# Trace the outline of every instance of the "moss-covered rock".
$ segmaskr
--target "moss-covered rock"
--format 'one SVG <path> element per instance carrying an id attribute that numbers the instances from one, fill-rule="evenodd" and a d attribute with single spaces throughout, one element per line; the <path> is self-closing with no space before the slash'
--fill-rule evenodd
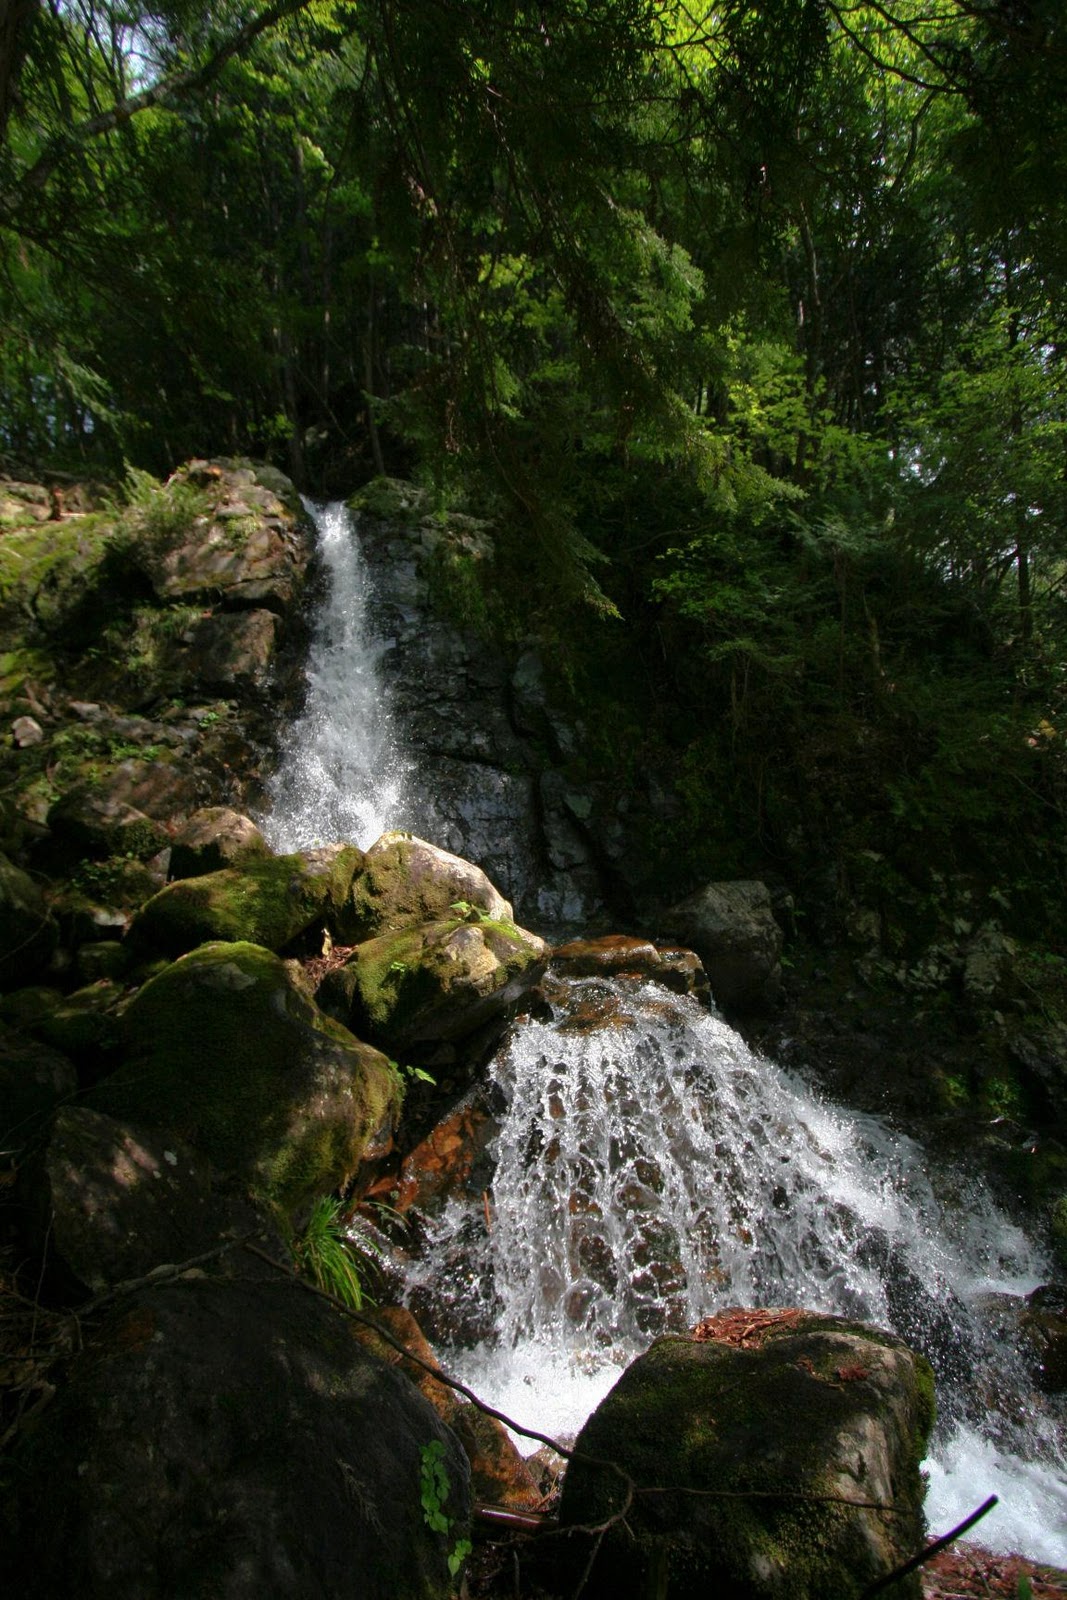
<path id="1" fill-rule="evenodd" d="M 328 975 L 319 990 L 321 1003 L 335 1015 L 347 1016 L 358 1032 L 393 1050 L 431 1041 L 461 1039 L 495 1017 L 501 1021 L 543 974 L 548 956 L 544 941 L 509 922 L 494 921 L 471 912 L 472 919 L 435 922 L 382 935 L 359 946 L 348 963 Z"/>
<path id="2" fill-rule="evenodd" d="M 207 944 L 173 963 L 141 989 L 123 1014 L 123 1063 L 94 1092 L 93 1104 L 110 1114 L 170 1130 L 226 1173 L 235 1175 L 289 1211 L 344 1184 L 357 1169 L 370 1140 L 397 1118 L 400 1102 L 399 1078 L 386 1059 L 319 1011 L 294 982 L 283 961 L 266 949 L 246 942 Z"/>
<path id="3" fill-rule="evenodd" d="M 347 930 L 353 939 L 368 939 L 376 935 L 422 923 L 447 919 L 474 909 L 495 920 L 510 924 L 514 911 L 478 866 L 402 831 L 384 834 L 366 853 L 362 870 L 354 879 L 347 914 Z"/>
<path id="4" fill-rule="evenodd" d="M 174 837 L 171 848 L 170 875 L 175 880 L 197 877 L 232 867 L 238 867 L 252 859 L 268 857 L 271 853 L 258 827 L 250 818 L 227 807 L 203 807 L 190 816 Z"/>
<path id="5" fill-rule="evenodd" d="M 58 930 L 40 888 L 29 874 L 10 861 L 6 856 L 0 855 L 0 990 L 22 986 L 44 971 L 58 942 Z"/>
<path id="6" fill-rule="evenodd" d="M 336 846 L 285 856 L 246 860 L 242 865 L 172 883 L 146 903 L 131 927 L 131 936 L 139 948 L 153 948 L 175 957 L 211 940 L 245 941 L 279 952 L 309 928 L 325 926 L 335 932 L 344 912 L 352 878 L 363 858 L 356 846 Z"/>
<path id="7" fill-rule="evenodd" d="M 610 1528 L 596 1559 L 591 1581 L 597 1593 L 665 1594 L 685 1600 L 721 1593 L 735 1600 L 852 1600 L 920 1548 L 923 1533 L 921 1460 L 933 1417 L 933 1382 L 928 1364 L 894 1337 L 844 1320 L 788 1311 L 770 1322 L 768 1313 L 730 1314 L 701 1326 L 706 1338 L 663 1338 L 631 1366 L 582 1430 L 565 1483 L 560 1515 L 563 1525 L 597 1525 L 626 1507 L 627 1479 L 582 1457 L 614 1462 L 633 1479 L 636 1493 L 623 1522 Z M 579 1570 L 589 1555 L 588 1546 L 577 1538 L 571 1543 Z M 914 1575 L 893 1592 L 918 1597 L 920 1580 Z M 887 1509 L 849 1508 L 847 1501 L 872 1503 Z M 751 1330 L 763 1320 L 762 1339 Z"/>
<path id="8" fill-rule="evenodd" d="M 64 854 L 73 863 L 86 856 L 99 860 L 112 855 L 146 859 L 156 854 L 167 845 L 168 839 L 165 829 L 142 811 L 106 789 L 91 785 L 79 785 L 67 792 L 49 811 L 47 822 L 53 837 L 55 859 Z"/>

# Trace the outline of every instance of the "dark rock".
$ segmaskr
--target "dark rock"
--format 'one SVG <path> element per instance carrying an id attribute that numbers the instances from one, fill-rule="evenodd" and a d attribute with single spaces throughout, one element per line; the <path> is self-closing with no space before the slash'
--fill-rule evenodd
<path id="1" fill-rule="evenodd" d="M 0 990 L 17 988 L 30 982 L 45 971 L 58 942 L 58 930 L 41 890 L 30 875 L 0 854 Z"/>
<path id="2" fill-rule="evenodd" d="M 1042 1387 L 1052 1392 L 1067 1391 L 1067 1288 L 1062 1285 L 1044 1285 L 1027 1296 L 1027 1308 L 1022 1320 L 1022 1329 L 1037 1357 Z"/>
<path id="3" fill-rule="evenodd" d="M 340 1600 L 357 1592 L 363 1600 L 445 1600 L 453 1588 L 446 1559 L 468 1522 L 468 1463 L 456 1440 L 413 1386 L 358 1345 L 347 1320 L 294 1284 L 203 1279 L 179 1282 L 128 1298 L 98 1331 L 35 1431 L 20 1441 L 2 1560 L 11 1593 L 147 1600 L 170 1594 L 188 1600 Z M 437 1447 L 448 1486 L 449 1533 L 433 1532 L 426 1523 L 420 1488 L 425 1449 Z"/>
<path id="4" fill-rule="evenodd" d="M 708 974 L 716 1001 L 726 1009 L 755 1010 L 775 1001 L 780 983 L 781 931 L 772 913 L 769 890 L 757 881 L 713 883 L 671 908 L 662 918 L 664 929 L 700 955 Z"/>
<path id="5" fill-rule="evenodd" d="M 47 1134 L 56 1108 L 75 1094 L 78 1079 L 74 1066 L 64 1055 L 19 1031 L 0 1025 L 0 1170 L 7 1170 L 18 1165 L 27 1152 L 43 1141 Z"/>
<path id="6" fill-rule="evenodd" d="M 85 856 L 100 860 L 113 855 L 144 859 L 155 854 L 167 844 L 167 835 L 159 823 L 112 792 L 104 792 L 95 786 L 85 785 L 70 789 L 49 811 L 47 820 L 55 845 L 72 863 Z"/>
<path id="7" fill-rule="evenodd" d="M 735 1600 L 853 1600 L 922 1545 L 922 1483 L 919 1466 L 933 1418 L 933 1381 L 925 1362 L 892 1336 L 838 1319 L 800 1312 L 738 1312 L 707 1320 L 688 1338 L 663 1338 L 631 1365 L 582 1430 L 565 1481 L 560 1514 L 562 1526 L 595 1525 L 625 1510 L 625 1522 L 610 1527 L 593 1564 L 593 1593 L 667 1593 L 682 1600 L 723 1592 Z M 627 1509 L 625 1479 L 582 1456 L 616 1463 L 634 1479 L 636 1494 Z M 577 1572 L 591 1553 L 589 1539 L 569 1540 Z M 893 1506 L 893 1514 L 842 1506 L 839 1499 Z M 920 1595 L 918 1574 L 900 1583 L 899 1594 Z"/>
<path id="8" fill-rule="evenodd" d="M 402 1212 L 414 1205 L 424 1212 L 437 1211 L 451 1198 L 462 1198 L 468 1202 L 491 1187 L 492 1169 L 487 1157 L 487 1148 L 498 1127 L 489 1103 L 489 1093 L 484 1085 L 477 1085 L 468 1092 L 405 1157 L 401 1167 L 395 1202 L 396 1208 Z M 477 1170 L 481 1181 L 473 1180 Z"/>
<path id="9" fill-rule="evenodd" d="M 223 1238 L 252 1233 L 258 1222 L 249 1205 L 214 1193 L 210 1164 L 177 1140 L 118 1121 L 83 1106 L 66 1106 L 57 1113 L 52 1137 L 42 1158 L 22 1176 L 21 1194 L 29 1219 L 29 1245 L 53 1268 L 57 1257 L 65 1273 L 87 1291 L 98 1292 L 123 1280 L 143 1276 L 163 1265 L 183 1262 L 214 1248 Z"/>

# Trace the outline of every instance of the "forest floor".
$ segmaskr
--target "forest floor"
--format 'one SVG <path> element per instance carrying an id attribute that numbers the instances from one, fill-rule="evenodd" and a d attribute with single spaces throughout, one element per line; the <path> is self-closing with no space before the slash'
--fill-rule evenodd
<path id="1" fill-rule="evenodd" d="M 995 1554 L 977 1545 L 967 1544 L 961 1541 L 932 1559 L 923 1569 L 923 1593 L 926 1600 L 1013 1600 L 1056 1600 L 1067 1595 L 1067 1571 L 1037 1564 L 1017 1556 Z"/>

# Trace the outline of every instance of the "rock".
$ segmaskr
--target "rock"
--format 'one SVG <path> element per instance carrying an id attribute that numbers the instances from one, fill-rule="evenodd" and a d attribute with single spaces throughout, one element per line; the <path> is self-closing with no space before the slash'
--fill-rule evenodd
<path id="1" fill-rule="evenodd" d="M 696 951 L 705 965 L 716 1001 L 726 1009 L 756 1010 L 775 1000 L 780 982 L 781 931 L 772 913 L 769 890 L 757 880 L 713 883 L 671 908 L 662 919 L 666 931 Z"/>
<path id="2" fill-rule="evenodd" d="M 480 1083 L 466 1093 L 460 1101 L 405 1158 L 401 1167 L 395 1202 L 396 1209 L 402 1213 L 414 1205 L 424 1212 L 437 1212 L 450 1198 L 475 1199 L 491 1187 L 493 1165 L 486 1151 L 498 1125 L 489 1105 L 489 1091 Z"/>
<path id="3" fill-rule="evenodd" d="M 694 952 L 674 947 L 658 947 L 651 942 L 624 935 L 608 935 L 595 939 L 577 940 L 558 947 L 552 953 L 551 962 L 553 970 L 566 977 L 632 975 L 662 984 L 676 993 L 690 994 L 706 1002 L 710 997 L 710 985 L 699 958 Z"/>
<path id="4" fill-rule="evenodd" d="M 189 1600 L 332 1600 L 358 1593 L 360 1600 L 445 1600 L 453 1589 L 446 1559 L 467 1529 L 469 1501 L 467 1461 L 455 1438 L 409 1381 L 377 1360 L 352 1337 L 352 1324 L 294 1284 L 198 1279 L 163 1286 L 126 1300 L 96 1334 L 37 1427 L 20 1440 L 2 1569 L 10 1593 L 103 1600 L 173 1594 Z M 439 1453 L 446 1494 L 447 1534 L 429 1528 L 424 1513 L 420 1483 L 429 1445 Z"/>
<path id="5" fill-rule="evenodd" d="M 249 943 L 209 943 L 164 969 L 138 992 L 123 1015 L 123 1063 L 94 1089 L 92 1104 L 109 1114 L 173 1134 L 210 1159 L 223 1172 L 240 1178 L 288 1211 L 343 1186 L 357 1170 L 371 1141 L 387 1137 L 398 1116 L 401 1097 L 398 1076 L 385 1058 L 317 1010 L 275 954 Z"/>
<path id="6" fill-rule="evenodd" d="M 921 1548 L 923 1482 L 918 1468 L 933 1419 L 933 1380 L 927 1364 L 893 1336 L 839 1319 L 804 1312 L 737 1312 L 706 1320 L 690 1338 L 663 1338 L 631 1365 L 582 1430 L 565 1481 L 560 1512 L 562 1526 L 597 1524 L 625 1506 L 626 1486 L 616 1474 L 582 1460 L 583 1453 L 616 1463 L 634 1478 L 637 1492 L 623 1525 L 609 1529 L 592 1570 L 593 1593 L 670 1593 L 671 1600 L 725 1593 L 733 1600 L 852 1600 Z M 835 1498 L 892 1505 L 895 1513 L 845 1508 Z M 589 1540 L 569 1542 L 579 1571 L 590 1554 Z M 920 1579 L 915 1573 L 893 1592 L 919 1597 Z M 684 1493 L 642 1495 L 642 1488 L 676 1486 Z"/>
<path id="7" fill-rule="evenodd" d="M 64 1055 L 19 1031 L 0 1025 L 0 1173 L 18 1166 L 28 1152 L 46 1138 L 56 1108 L 76 1093 L 77 1077 L 74 1066 Z"/>
<path id="8" fill-rule="evenodd" d="M 22 748 L 27 748 L 41 743 L 44 738 L 44 731 L 40 724 L 35 718 L 28 716 L 22 716 L 15 719 L 11 725 L 13 738 L 17 747 Z"/>
<path id="9" fill-rule="evenodd" d="M 134 559 L 149 578 L 160 602 L 221 600 L 230 607 L 264 607 L 281 613 L 290 609 L 302 594 L 308 552 L 302 518 L 296 518 L 268 488 L 252 494 L 235 480 L 233 469 L 221 468 L 220 477 L 202 485 L 208 496 L 200 516 L 172 519 L 171 526 L 158 526 L 135 543 Z M 194 476 L 188 468 L 184 479 Z"/>
<path id="10" fill-rule="evenodd" d="M 70 1057 L 77 1065 L 82 1076 L 94 1077 L 106 1064 L 117 1043 L 119 1031 L 118 1010 L 126 994 L 122 984 L 114 979 L 101 978 L 43 1008 L 32 1024 L 32 1030 L 39 1039 Z"/>
<path id="11" fill-rule="evenodd" d="M 45 971 L 58 942 L 58 929 L 40 888 L 31 876 L 4 856 L 0 854 L 0 990 L 15 989 L 30 982 Z"/>
<path id="12" fill-rule="evenodd" d="M 175 834 L 171 845 L 170 876 L 175 880 L 195 877 L 232 867 L 239 867 L 250 858 L 268 856 L 270 852 L 261 832 L 250 818 L 226 806 L 202 808 L 191 815 Z"/>
<path id="13" fill-rule="evenodd" d="M 1032 1292 L 1026 1299 L 1027 1308 L 1022 1320 L 1022 1330 L 1038 1360 L 1042 1387 L 1051 1392 L 1062 1392 L 1067 1389 L 1067 1288 L 1061 1285 L 1045 1285 Z"/>
<path id="14" fill-rule="evenodd" d="M 98 942 L 80 944 L 75 961 L 75 973 L 82 986 L 90 985 L 101 979 L 121 979 L 128 972 L 131 962 L 131 951 L 125 944 L 116 940 L 102 940 Z"/>
<path id="15" fill-rule="evenodd" d="M 963 986 L 966 997 L 974 1006 L 991 1006 L 1005 1003 L 1011 997 L 1015 960 L 1018 948 L 1014 940 L 1004 935 L 996 922 L 988 922 L 979 928 L 967 949 L 963 964 Z"/>
<path id="16" fill-rule="evenodd" d="M 418 924 L 466 915 L 473 907 L 496 921 L 512 922 L 512 908 L 477 865 L 403 832 L 386 833 L 366 852 L 362 869 L 353 881 L 347 929 L 353 939 L 365 939 Z"/>
<path id="17" fill-rule="evenodd" d="M 86 856 L 99 860 L 111 856 L 146 858 L 153 856 L 167 844 L 167 835 L 162 826 L 140 810 L 112 793 L 102 792 L 95 786 L 81 785 L 70 790 L 51 807 L 46 820 L 54 841 L 53 859 L 57 852 L 70 862 Z"/>
<path id="18" fill-rule="evenodd" d="M 253 1232 L 258 1220 L 246 1204 L 214 1193 L 210 1164 L 177 1140 L 121 1122 L 80 1105 L 63 1107 L 56 1116 L 52 1137 L 41 1159 L 23 1177 L 21 1195 L 30 1219 L 29 1244 L 54 1267 L 56 1257 L 79 1288 L 96 1293 L 118 1282 L 145 1275 L 163 1264 L 182 1262 L 212 1249 L 224 1238 Z"/>
<path id="19" fill-rule="evenodd" d="M 486 1415 L 443 1382 L 438 1382 L 426 1368 L 442 1371 L 414 1316 L 403 1307 L 384 1307 L 375 1312 L 375 1321 L 419 1361 L 405 1359 L 374 1327 L 361 1330 L 359 1337 L 373 1353 L 405 1374 L 458 1437 L 470 1464 L 472 1498 L 475 1502 L 514 1508 L 529 1508 L 540 1503 L 541 1495 L 536 1481 L 503 1425 L 496 1419 Z"/>
<path id="20" fill-rule="evenodd" d="M 433 922 L 383 935 L 360 945 L 345 966 L 328 974 L 319 990 L 320 1003 L 335 1015 L 350 1016 L 355 1030 L 394 1052 L 422 1042 L 463 1039 L 492 1019 L 502 1024 L 521 998 L 543 975 L 547 948 L 541 939 L 504 921 L 481 919 Z"/>
<path id="21" fill-rule="evenodd" d="M 131 926 L 130 935 L 138 947 L 156 949 L 175 957 L 212 940 L 245 941 L 278 952 L 310 928 L 327 926 L 336 932 L 346 915 L 350 884 L 364 857 L 356 846 L 338 846 L 286 856 L 245 859 L 242 865 L 171 883 L 145 904 Z"/>
<path id="22" fill-rule="evenodd" d="M 181 685 L 188 693 L 261 695 L 271 685 L 274 660 L 279 634 L 279 620 L 271 611 L 259 609 L 248 613 L 205 616 L 195 623 L 181 641 L 185 648 L 175 662 Z"/>

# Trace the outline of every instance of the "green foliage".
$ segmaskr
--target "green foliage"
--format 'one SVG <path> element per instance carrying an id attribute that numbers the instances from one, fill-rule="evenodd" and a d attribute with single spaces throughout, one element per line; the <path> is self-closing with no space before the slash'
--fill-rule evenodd
<path id="1" fill-rule="evenodd" d="M 356 1310 L 373 1301 L 367 1291 L 367 1280 L 377 1269 L 381 1248 L 366 1231 L 361 1231 L 346 1212 L 345 1204 L 335 1196 L 324 1196 L 315 1203 L 303 1229 L 293 1240 L 292 1250 L 295 1266 L 321 1289 Z"/>
<path id="2" fill-rule="evenodd" d="M 442 1534 L 448 1541 L 456 1524 L 447 1511 L 447 1504 L 450 1493 L 450 1483 L 444 1461 L 444 1445 L 438 1440 L 433 1440 L 423 1446 L 420 1453 L 420 1490 L 425 1524 L 434 1532 Z M 455 1579 L 472 1550 L 471 1542 L 465 1538 L 459 1538 L 449 1544 L 447 1563 L 450 1575 Z"/>

